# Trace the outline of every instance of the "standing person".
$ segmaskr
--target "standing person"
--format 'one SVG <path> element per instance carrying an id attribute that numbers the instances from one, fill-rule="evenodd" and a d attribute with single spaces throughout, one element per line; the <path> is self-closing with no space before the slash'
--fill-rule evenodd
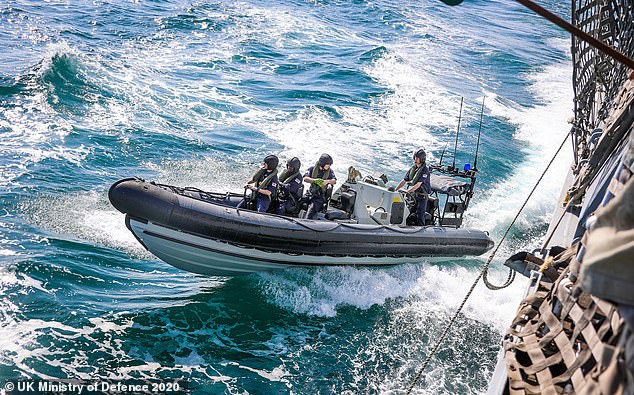
<path id="1" fill-rule="evenodd" d="M 409 187 L 405 191 L 411 194 L 411 192 L 415 193 L 416 205 L 416 214 L 419 225 L 423 226 L 425 225 L 428 196 L 431 191 L 430 178 L 430 171 L 426 163 L 426 154 L 424 149 L 419 149 L 413 153 L 414 164 L 405 175 L 403 180 L 399 182 L 399 183 L 395 189 L 397 191 L 407 183 Z"/>
<path id="2" fill-rule="evenodd" d="M 256 172 L 252 179 L 247 182 L 244 189 L 250 189 L 252 192 L 251 199 L 255 201 L 255 207 L 258 212 L 266 212 L 270 205 L 272 199 L 277 192 L 278 185 L 277 168 L 279 161 L 278 157 L 274 155 L 269 155 L 264 158 L 262 167 Z M 247 208 L 247 200 L 243 199 L 238 205 L 237 208 Z"/>
<path id="3" fill-rule="evenodd" d="M 321 210 L 326 198 L 326 192 L 328 185 L 336 185 L 336 177 L 334 171 L 330 168 L 333 162 L 332 157 L 328 154 L 322 154 L 314 166 L 310 167 L 304 175 L 303 180 L 310 185 L 309 191 L 306 193 L 309 200 L 308 208 L 305 217 L 307 219 L 314 219 L 317 217 L 317 213 Z"/>
<path id="4" fill-rule="evenodd" d="M 296 156 L 287 161 L 286 170 L 282 172 L 279 178 L 279 204 L 277 210 L 277 214 L 282 215 L 292 215 L 297 213 L 299 202 L 302 196 L 303 191 L 302 176 L 300 172 L 301 162 Z"/>

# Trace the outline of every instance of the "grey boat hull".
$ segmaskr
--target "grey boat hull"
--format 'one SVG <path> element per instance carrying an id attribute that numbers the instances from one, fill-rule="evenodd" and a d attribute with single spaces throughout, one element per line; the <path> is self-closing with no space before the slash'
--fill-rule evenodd
<path id="1" fill-rule="evenodd" d="M 230 275 L 300 266 L 384 266 L 433 259 L 480 255 L 492 248 L 493 242 L 485 232 L 473 229 L 460 229 L 441 227 L 405 227 L 394 225 L 364 225 L 299 219 L 238 209 L 204 193 L 188 191 L 184 192 L 136 179 L 125 179 L 114 183 L 109 192 L 110 201 L 120 211 L 126 214 L 126 224 L 139 241 L 152 253 L 169 264 L 184 270 L 205 275 Z"/>

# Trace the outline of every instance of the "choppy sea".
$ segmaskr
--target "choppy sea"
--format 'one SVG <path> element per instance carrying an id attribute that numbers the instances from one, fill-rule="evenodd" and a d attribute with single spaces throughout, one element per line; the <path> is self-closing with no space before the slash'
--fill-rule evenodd
<path id="1" fill-rule="evenodd" d="M 107 202 L 107 189 L 117 179 L 130 176 L 217 191 L 238 191 L 266 154 L 300 157 L 306 169 L 323 151 L 331 154 L 341 179 L 351 164 L 369 175 L 378 170 L 397 182 L 409 165 L 412 149 L 424 146 L 430 162 L 452 159 L 461 98 L 465 99 L 455 162 L 472 164 L 480 119 L 480 104 L 485 100 L 476 192 L 466 225 L 486 230 L 498 241 L 563 137 L 572 111 L 570 37 L 511 0 L 467 0 L 459 7 L 449 7 L 437 0 L 400 1 L 210 0 L 3 0 L 0 11 L 0 382 L 17 379 L 138 380 L 181 380 L 192 394 L 402 394 L 487 258 L 457 259 L 440 264 L 425 262 L 376 270 L 361 268 L 300 268 L 228 278 L 197 276 L 174 268 L 147 253 L 126 229 L 123 216 Z M 494 293 L 480 284 L 414 392 L 418 394 L 473 394 L 485 392 L 496 361 L 502 334 L 513 316 L 526 282 L 518 278 L 511 287 Z M 571 155 L 569 148 L 549 172 L 493 263 L 493 281 L 506 278 L 500 263 L 512 252 L 538 247 L 556 204 Z M 547 0 L 540 3 L 567 18 L 570 4 Z"/>

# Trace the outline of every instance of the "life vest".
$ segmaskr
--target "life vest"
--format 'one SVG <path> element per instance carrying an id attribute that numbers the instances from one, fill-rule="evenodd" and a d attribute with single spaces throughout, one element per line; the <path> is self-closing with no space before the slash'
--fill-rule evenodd
<path id="1" fill-rule="evenodd" d="M 252 179 L 249 183 L 256 182 L 256 187 L 262 189 L 267 189 L 271 183 L 274 177 L 277 176 L 277 169 L 274 170 L 263 179 L 260 182 L 260 180 L 267 170 L 268 169 L 260 168 L 254 175 Z M 270 200 L 275 196 L 271 195 L 267 196 Z M 255 197 L 255 194 L 251 195 Z"/>
<path id="2" fill-rule="evenodd" d="M 427 164 L 423 161 L 420 167 L 416 166 L 415 164 L 411 167 L 408 173 L 408 177 L 410 180 L 410 184 L 415 184 L 414 180 L 419 180 L 419 178 L 424 172 Z M 422 195 L 427 195 L 428 192 L 426 191 L 424 182 L 414 193 Z"/>
<path id="3" fill-rule="evenodd" d="M 286 183 L 292 180 L 296 177 L 300 177 L 301 175 L 302 174 L 298 171 L 297 171 L 293 173 L 288 172 L 288 175 L 286 170 L 284 170 L 279 177 L 279 181 L 282 183 Z"/>
<path id="4" fill-rule="evenodd" d="M 266 169 L 264 168 L 260 168 L 247 183 L 252 183 L 257 182 L 266 171 Z"/>
<path id="5" fill-rule="evenodd" d="M 284 170 L 279 177 L 278 191 L 278 195 L 279 195 L 281 199 L 286 199 L 290 198 L 295 203 L 301 196 L 303 189 L 301 185 L 301 179 L 302 179 L 300 171 L 290 172 Z M 282 184 L 287 184 L 294 181 L 295 179 L 299 179 L 300 189 L 296 193 L 297 197 L 292 193 L 282 193 L 283 189 L 282 188 Z"/>
<path id="6" fill-rule="evenodd" d="M 257 188 L 266 189 L 270 185 L 273 179 L 273 178 L 277 176 L 277 170 L 273 170 L 270 174 L 265 177 L 262 181 L 256 183 Z"/>
<path id="7" fill-rule="evenodd" d="M 315 184 L 313 183 L 310 187 L 310 193 L 312 194 L 323 193 L 325 192 L 327 188 L 327 184 L 323 183 L 321 187 L 319 187 Z M 311 173 L 311 178 L 315 179 L 318 178 L 319 172 L 319 162 L 316 162 L 313 168 L 312 175 Z M 329 178 L 331 174 L 331 170 L 329 168 L 328 170 L 324 170 L 324 172 L 321 178 L 324 180 L 330 179 Z"/>

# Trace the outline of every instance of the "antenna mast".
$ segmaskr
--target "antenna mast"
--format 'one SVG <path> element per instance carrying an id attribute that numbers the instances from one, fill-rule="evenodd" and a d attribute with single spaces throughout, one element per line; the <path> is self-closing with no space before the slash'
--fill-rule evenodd
<path id="1" fill-rule="evenodd" d="M 460 128 L 461 118 L 463 105 L 464 97 L 461 97 L 460 111 L 459 116 L 458 124 L 456 134 L 456 136 L 454 148 L 454 154 L 452 167 L 455 169 L 456 156 L 457 150 L 458 137 Z"/>
<path id="2" fill-rule="evenodd" d="M 442 163 L 443 159 L 447 146 L 447 142 L 446 142 L 442 152 L 441 154 L 440 161 L 440 165 L 442 168 Z"/>
<path id="3" fill-rule="evenodd" d="M 483 118 L 484 104 L 486 96 L 484 96 L 482 102 L 481 113 L 480 122 L 477 140 L 476 150 L 473 169 L 477 172 L 477 164 L 479 148 L 480 138 L 482 127 L 483 122 Z"/>

